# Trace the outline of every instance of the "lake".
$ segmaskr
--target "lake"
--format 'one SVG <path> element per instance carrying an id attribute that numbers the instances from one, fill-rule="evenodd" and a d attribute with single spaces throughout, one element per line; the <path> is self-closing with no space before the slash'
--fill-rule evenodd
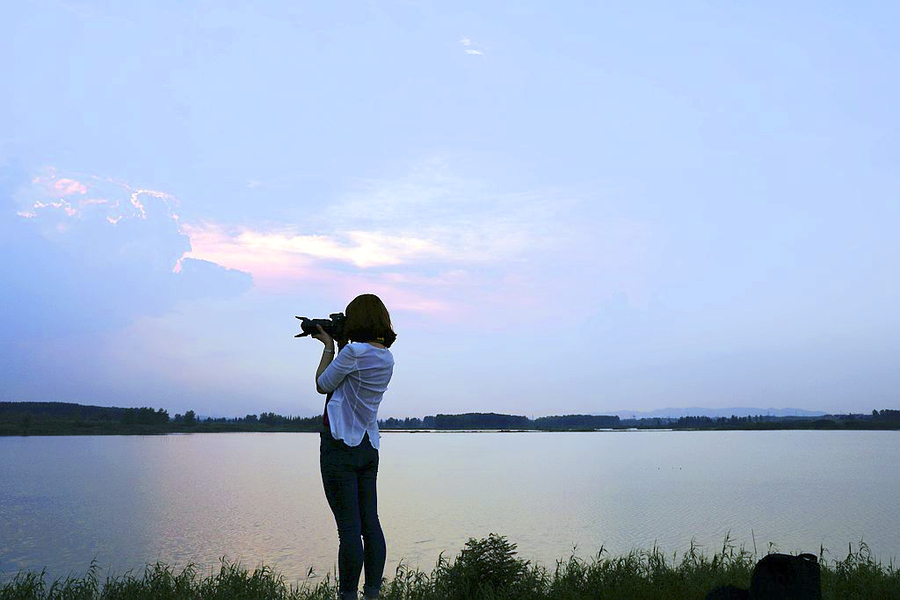
<path id="1" fill-rule="evenodd" d="M 819 553 L 821 546 L 840 559 L 862 539 L 884 563 L 900 556 L 900 475 L 900 431 L 644 431 L 591 433 L 489 432 L 453 433 L 383 432 L 379 478 L 379 510 L 388 545 L 388 576 L 400 560 L 430 571 L 441 552 L 454 557 L 468 538 L 500 533 L 519 545 L 520 556 L 550 565 L 573 554 L 590 559 L 602 546 L 614 555 L 657 546 L 669 553 L 687 551 L 692 540 L 710 553 L 721 548 L 725 536 L 763 554 L 772 543 L 779 551 Z M 149 436 L 0 437 L 0 580 L 10 579 L 20 569 L 47 570 L 50 578 L 83 573 L 95 557 L 104 574 L 118 575 L 159 560 L 178 567 L 193 561 L 204 575 L 224 556 L 252 568 L 262 562 L 277 569 L 291 582 L 335 570 L 338 534 L 325 500 L 318 470 L 318 435 L 305 433 L 239 433 Z"/>

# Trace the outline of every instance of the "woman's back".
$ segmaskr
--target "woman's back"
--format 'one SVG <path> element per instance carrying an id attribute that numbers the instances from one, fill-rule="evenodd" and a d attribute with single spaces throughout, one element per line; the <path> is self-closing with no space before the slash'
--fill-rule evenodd
<path id="1" fill-rule="evenodd" d="M 334 391 L 327 405 L 328 422 L 333 436 L 350 446 L 358 446 L 367 432 L 374 448 L 378 449 L 380 436 L 377 424 L 377 411 L 392 376 L 394 361 L 390 350 L 365 343 L 351 342 L 344 347 L 317 380 L 318 386 L 324 391 Z"/>

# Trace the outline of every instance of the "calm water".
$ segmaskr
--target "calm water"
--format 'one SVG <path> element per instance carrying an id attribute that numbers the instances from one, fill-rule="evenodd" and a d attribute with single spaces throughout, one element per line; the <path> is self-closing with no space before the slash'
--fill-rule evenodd
<path id="1" fill-rule="evenodd" d="M 602 545 L 614 554 L 656 545 L 669 552 L 687 550 L 692 538 L 710 552 L 721 546 L 726 534 L 763 553 L 771 542 L 781 551 L 818 551 L 822 545 L 835 557 L 845 556 L 848 544 L 864 540 L 883 562 L 900 557 L 900 475 L 900 432 L 783 431 L 779 432 L 438 433 L 386 433 L 382 440 L 378 506 L 388 543 L 388 573 L 400 560 L 430 570 L 441 551 L 454 555 L 468 538 L 499 532 L 518 544 L 521 556 L 550 564 L 573 553 L 590 558 Z M 279 569 L 290 581 L 305 578 L 311 566 L 319 575 L 334 569 L 338 537 L 318 475 L 318 435 L 255 433 L 157 436 L 0 438 L 0 579 L 7 579 L 21 569 L 46 569 L 51 577 L 83 573 L 94 557 L 104 571 L 116 575 L 158 560 L 180 566 L 190 562 L 214 569 L 222 555 L 251 567 L 261 562 Z"/>

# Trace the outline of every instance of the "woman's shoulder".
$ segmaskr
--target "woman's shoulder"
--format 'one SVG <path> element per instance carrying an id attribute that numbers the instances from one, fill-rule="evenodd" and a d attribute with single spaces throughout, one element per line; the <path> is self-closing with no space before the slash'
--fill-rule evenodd
<path id="1" fill-rule="evenodd" d="M 381 347 L 373 345 L 367 342 L 350 341 L 347 345 L 347 347 L 354 347 L 355 349 L 359 349 L 366 350 L 364 349 L 384 350 L 388 349 L 385 347 Z"/>
<path id="2" fill-rule="evenodd" d="M 354 356 L 360 356 L 364 354 L 371 354 L 377 356 L 393 357 L 388 348 L 380 348 L 365 342 L 349 342 L 346 347 L 348 348 L 352 348 L 352 352 Z"/>
<path id="3" fill-rule="evenodd" d="M 365 342 L 361 342 L 351 341 L 344 347 L 351 349 L 352 352 L 357 355 L 370 351 L 383 352 L 387 350 L 386 348 L 379 348 L 370 344 Z"/>

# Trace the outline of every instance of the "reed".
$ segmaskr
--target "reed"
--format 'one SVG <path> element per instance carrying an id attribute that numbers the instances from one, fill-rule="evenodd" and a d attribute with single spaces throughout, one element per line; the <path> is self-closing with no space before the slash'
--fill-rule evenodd
<path id="1" fill-rule="evenodd" d="M 623 556 L 611 556 L 603 549 L 588 561 L 573 555 L 550 568 L 518 558 L 516 545 L 501 536 L 493 534 L 484 539 L 471 539 L 453 560 L 440 556 L 431 574 L 402 564 L 384 583 L 382 598 L 392 600 L 580 600 L 629 598 L 663 600 L 704 598 L 708 591 L 722 584 L 747 588 L 758 555 L 725 539 L 721 549 L 709 556 L 694 544 L 679 557 L 677 553 L 668 556 L 658 548 L 633 551 Z M 45 573 L 21 572 L 0 588 L 0 600 L 142 600 L 146 599 L 199 600 L 332 600 L 337 597 L 337 584 L 329 574 L 317 582 L 312 579 L 289 585 L 281 574 L 264 565 L 251 570 L 223 559 L 219 570 L 203 577 L 192 564 L 179 571 L 162 563 L 147 566 L 140 577 L 130 573 L 101 581 L 96 561 L 91 564 L 84 576 L 60 579 L 48 584 Z M 823 599 L 900 599 L 900 573 L 891 562 L 886 566 L 877 561 L 863 542 L 854 550 L 851 546 L 845 558 L 826 561 L 827 550 L 820 549 Z"/>

